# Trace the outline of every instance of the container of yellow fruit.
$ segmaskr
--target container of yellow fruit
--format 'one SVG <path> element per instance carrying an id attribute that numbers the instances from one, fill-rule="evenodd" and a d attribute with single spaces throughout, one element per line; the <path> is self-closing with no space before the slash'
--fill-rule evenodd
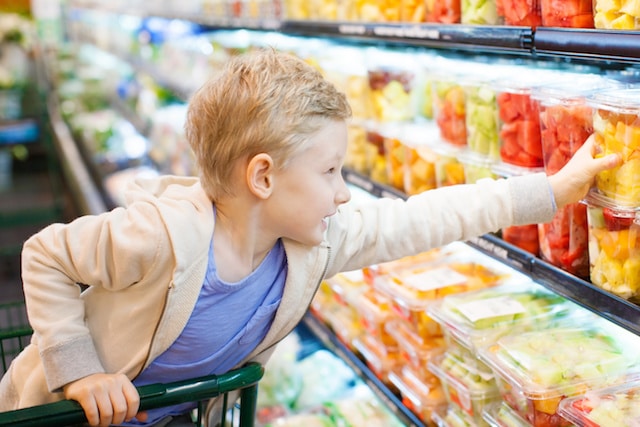
<path id="1" fill-rule="evenodd" d="M 620 166 L 599 173 L 596 178 L 596 185 L 602 194 L 613 199 L 616 204 L 634 207 L 640 205 L 640 89 L 617 89 L 595 93 L 588 101 L 594 109 L 593 126 L 595 137 L 595 144 L 596 156 L 603 156 L 614 153 L 619 154 L 623 160 Z"/>
<path id="2" fill-rule="evenodd" d="M 640 29 L 640 1 L 636 0 L 594 0 L 593 10 L 594 14 L 594 24 L 595 28 L 600 29 L 629 30 L 636 30 Z"/>
<path id="3" fill-rule="evenodd" d="M 640 222 L 639 207 L 622 207 L 618 205 L 611 199 L 592 189 L 585 200 L 588 208 L 588 228 L 590 271 L 590 279 L 593 284 L 620 297 L 636 302 L 640 301 Z"/>

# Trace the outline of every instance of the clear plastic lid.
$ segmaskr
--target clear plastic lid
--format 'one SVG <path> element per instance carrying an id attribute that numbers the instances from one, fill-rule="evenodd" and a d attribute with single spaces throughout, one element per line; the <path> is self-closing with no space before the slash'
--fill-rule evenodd
<path id="1" fill-rule="evenodd" d="M 471 401 L 496 397 L 500 394 L 495 381 L 495 374 L 483 365 L 477 365 L 466 363 L 461 357 L 451 352 L 447 352 L 428 362 L 429 370 L 439 378 L 441 382 L 449 387 L 453 387 L 461 398 L 464 407 L 467 408 L 471 406 Z"/>
<path id="2" fill-rule="evenodd" d="M 602 427 L 640 426 L 640 378 L 635 378 L 621 385 L 592 390 L 584 394 L 565 399 L 559 405 L 558 413 L 563 417 L 577 426 Z"/>
<path id="3" fill-rule="evenodd" d="M 435 408 L 444 405 L 446 401 L 439 382 L 435 378 L 424 378 L 408 366 L 404 366 L 389 373 L 389 381 L 396 386 L 402 395 L 410 401 L 415 407 L 423 409 L 425 407 Z"/>
<path id="4" fill-rule="evenodd" d="M 614 199 L 603 194 L 597 188 L 592 188 L 581 202 L 584 203 L 589 207 L 596 208 L 601 208 L 606 211 L 610 217 L 617 218 L 628 223 L 632 222 L 636 224 L 640 225 L 640 206 L 629 206 L 621 205 L 614 200 Z M 596 226 L 599 224 L 592 224 Z M 602 225 L 607 225 L 603 223 Z"/>
<path id="5" fill-rule="evenodd" d="M 385 331 L 394 338 L 399 348 L 408 354 L 412 361 L 422 364 L 426 363 L 430 360 L 444 353 L 446 345 L 443 337 L 430 337 L 426 339 L 419 335 L 412 325 L 402 319 L 393 319 L 385 324 Z"/>
<path id="6" fill-rule="evenodd" d="M 423 310 L 434 300 L 449 294 L 474 290 L 505 283 L 518 283 L 531 280 L 523 274 L 461 242 L 455 245 L 448 245 L 449 249 L 456 249 L 444 257 L 430 261 L 406 265 L 390 270 L 374 279 L 374 287 L 384 293 L 391 296 L 397 303 L 410 310 Z"/>
<path id="7" fill-rule="evenodd" d="M 595 93 L 587 99 L 589 104 L 596 108 L 613 111 L 624 114 L 640 114 L 640 88 L 619 88 L 621 89 L 609 90 Z"/>
<path id="8" fill-rule="evenodd" d="M 567 397 L 576 395 L 588 388 L 606 386 L 619 383 L 631 374 L 639 370 L 640 355 L 633 351 L 628 351 L 638 345 L 638 337 L 594 315 L 593 318 L 583 322 L 584 327 L 558 327 L 503 336 L 494 344 L 479 351 L 480 358 L 485 362 L 505 381 L 509 383 L 528 399 L 541 400 L 563 396 Z"/>
<path id="9" fill-rule="evenodd" d="M 537 330 L 566 321 L 569 316 L 575 320 L 575 316 L 585 312 L 572 302 L 532 282 L 516 285 L 500 286 L 446 297 L 442 300 L 429 306 L 426 312 L 433 318 L 461 344 L 468 349 L 475 349 L 493 343 L 503 335 L 517 331 Z"/>
<path id="10" fill-rule="evenodd" d="M 477 423 L 461 410 L 453 405 L 449 405 L 433 412 L 432 417 L 432 421 L 435 422 L 438 427 L 476 427 Z"/>
<path id="11" fill-rule="evenodd" d="M 483 411 L 483 419 L 492 427 L 532 427 L 532 425 L 528 422 L 508 405 L 506 402 L 495 402 L 497 403 L 492 403 L 486 406 Z"/>

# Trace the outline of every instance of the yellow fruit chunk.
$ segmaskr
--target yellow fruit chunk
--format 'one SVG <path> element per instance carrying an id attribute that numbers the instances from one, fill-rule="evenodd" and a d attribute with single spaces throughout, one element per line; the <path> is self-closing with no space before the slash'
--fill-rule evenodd
<path id="1" fill-rule="evenodd" d="M 635 18 L 632 16 L 627 14 L 623 14 L 611 22 L 611 29 L 622 30 L 633 30 L 637 28 Z"/>
<path id="2" fill-rule="evenodd" d="M 623 1 L 620 10 L 622 12 L 637 18 L 640 17 L 640 0 L 625 0 L 627 1 Z"/>
<path id="3" fill-rule="evenodd" d="M 560 401 L 562 400 L 563 396 L 558 396 L 556 397 L 538 400 L 534 400 L 534 406 L 536 410 L 544 413 L 552 415 L 556 414 L 557 409 Z"/>
<path id="4" fill-rule="evenodd" d="M 598 12 L 609 12 L 613 11 L 616 12 L 620 9 L 621 5 L 620 0 L 596 0 L 595 5 L 595 10 Z"/>

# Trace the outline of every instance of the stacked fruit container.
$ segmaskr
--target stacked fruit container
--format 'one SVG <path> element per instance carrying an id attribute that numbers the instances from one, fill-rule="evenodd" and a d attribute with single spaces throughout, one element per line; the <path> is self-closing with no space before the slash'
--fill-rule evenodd
<path id="1" fill-rule="evenodd" d="M 622 298 L 637 302 L 640 298 L 640 218 L 638 214 L 640 207 L 640 100 L 640 89 L 625 88 L 599 93 L 590 98 L 589 102 L 593 110 L 593 121 L 596 151 L 598 156 L 616 153 L 622 157 L 622 163 L 613 169 L 598 174 L 595 187 L 586 199 L 589 236 L 590 279 L 592 283 Z"/>

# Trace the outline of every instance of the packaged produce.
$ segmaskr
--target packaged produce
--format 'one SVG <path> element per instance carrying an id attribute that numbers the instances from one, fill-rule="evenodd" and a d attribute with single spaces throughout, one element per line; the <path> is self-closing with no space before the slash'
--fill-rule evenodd
<path id="1" fill-rule="evenodd" d="M 428 307 L 427 312 L 441 324 L 443 332 L 450 342 L 454 340 L 474 353 L 480 348 L 494 343 L 503 335 L 542 329 L 555 325 L 579 315 L 582 311 L 578 306 L 562 297 L 532 282 L 515 285 L 505 285 L 459 294 L 447 296 Z"/>
<path id="2" fill-rule="evenodd" d="M 323 404 L 325 409 L 329 414 L 334 423 L 335 427 L 348 426 L 389 427 L 403 427 L 403 424 L 377 399 L 375 395 L 363 385 L 354 389 L 353 396 L 342 399 L 334 399 Z"/>
<path id="3" fill-rule="evenodd" d="M 370 103 L 372 107 L 372 117 L 381 122 L 402 122 L 412 120 L 412 92 L 414 88 L 414 82 L 419 65 L 411 56 L 405 53 L 382 49 L 371 48 L 366 51 L 366 59 L 368 74 Z"/>
<path id="4" fill-rule="evenodd" d="M 442 139 L 452 144 L 459 146 L 467 146 L 465 93 L 458 76 L 443 73 L 434 78 L 433 84 L 434 106 L 434 117 L 439 128 Z"/>
<path id="5" fill-rule="evenodd" d="M 499 16 L 502 16 L 506 25 L 536 27 L 541 25 L 542 18 L 539 1 L 521 0 L 496 0 L 497 12 Z"/>
<path id="6" fill-rule="evenodd" d="M 540 4 L 541 12 L 541 25 L 547 27 L 591 28 L 594 28 L 594 23 L 593 0 L 541 0 Z"/>
<path id="7" fill-rule="evenodd" d="M 389 297 L 371 288 L 370 288 L 353 300 L 353 306 L 357 311 L 364 330 L 378 339 L 387 346 L 393 346 L 397 345 L 397 341 L 396 336 L 389 331 L 388 326 L 399 316 L 393 311 L 392 302 Z"/>
<path id="8" fill-rule="evenodd" d="M 358 123 L 351 123 L 348 125 L 347 134 L 348 138 L 347 149 L 345 157 L 345 167 L 349 168 L 361 174 L 368 176 L 370 172 L 369 166 L 369 156 L 368 151 L 370 147 L 366 139 L 366 130 L 362 124 Z"/>
<path id="9" fill-rule="evenodd" d="M 473 421 L 468 415 L 455 405 L 448 405 L 436 411 L 432 414 L 432 421 L 439 427 L 478 427 L 478 424 Z"/>
<path id="10" fill-rule="evenodd" d="M 475 183 L 481 179 L 488 178 L 494 179 L 499 176 L 494 172 L 495 162 L 486 157 L 467 150 L 458 154 L 458 159 L 464 168 L 465 182 L 468 183 Z"/>
<path id="11" fill-rule="evenodd" d="M 460 23 L 461 15 L 461 0 L 426 0 L 426 22 L 450 24 Z"/>
<path id="12" fill-rule="evenodd" d="M 585 200 L 588 207 L 588 226 L 590 273 L 591 282 L 597 286 L 620 297 L 636 301 L 640 296 L 640 222 L 638 218 L 638 208 L 631 208 L 619 206 L 610 199 L 592 190 Z"/>
<path id="13" fill-rule="evenodd" d="M 413 325 L 400 318 L 395 318 L 384 325 L 387 332 L 396 342 L 402 357 L 415 372 L 426 378 L 434 375 L 427 368 L 428 361 L 443 353 L 446 349 L 445 341 L 443 337 L 439 336 L 434 336 L 424 337 L 419 334 Z"/>
<path id="14" fill-rule="evenodd" d="M 572 397 L 562 401 L 559 408 L 559 413 L 575 425 L 581 427 L 628 427 L 640 425 L 640 379 L 636 378 L 617 386 L 592 390 L 582 395 Z"/>
<path id="15" fill-rule="evenodd" d="M 366 22 L 396 22 L 400 21 L 401 0 L 357 0 L 355 2 L 357 19 Z"/>
<path id="16" fill-rule="evenodd" d="M 357 352 L 361 355 L 372 372 L 384 383 L 389 384 L 389 373 L 402 364 L 402 359 L 397 346 L 393 345 L 386 345 L 379 339 L 369 334 L 363 334 L 354 339 L 353 346 Z"/>
<path id="17" fill-rule="evenodd" d="M 587 212 L 587 207 L 580 203 L 574 203 L 558 209 L 550 223 L 538 224 L 539 240 L 539 253 L 542 258 L 552 264 L 580 278 L 588 278 L 590 273 L 589 260 L 589 246 Z"/>
<path id="18" fill-rule="evenodd" d="M 576 322 L 583 326 L 552 328 L 503 336 L 494 344 L 480 350 L 480 357 L 496 372 L 496 382 L 503 400 L 534 427 L 563 427 L 573 425 L 558 413 L 558 406 L 563 399 L 585 393 L 589 390 L 621 383 L 638 371 L 638 354 L 627 350 L 637 340 L 636 336 L 593 315 L 589 320 Z"/>
<path id="19" fill-rule="evenodd" d="M 393 136 L 387 136 L 383 138 L 386 172 L 387 176 L 386 178 L 387 184 L 402 192 L 404 189 L 404 180 L 406 159 L 409 148 L 409 142 L 401 135 L 399 129 L 394 132 L 390 132 Z"/>
<path id="20" fill-rule="evenodd" d="M 602 193 L 621 205 L 632 206 L 640 205 L 640 157 L 636 154 L 640 148 L 640 89 L 624 88 L 599 92 L 589 97 L 588 101 L 594 109 L 593 123 L 595 135 L 595 147 L 598 157 L 614 153 L 621 155 L 623 161 L 621 165 L 609 170 L 599 173 L 596 178 L 596 186 Z"/>
<path id="21" fill-rule="evenodd" d="M 440 379 L 448 404 L 454 405 L 471 418 L 478 425 L 484 425 L 482 416 L 483 408 L 488 404 L 499 401 L 500 396 L 493 373 L 489 368 L 480 364 L 475 365 L 466 363 L 464 359 L 451 352 L 446 352 L 445 354 L 429 362 L 429 369 Z"/>
<path id="22" fill-rule="evenodd" d="M 400 22 L 418 23 L 425 22 L 426 18 L 426 1 L 412 0 L 402 0 L 400 6 Z"/>
<path id="23" fill-rule="evenodd" d="M 462 24 L 481 25 L 501 25 L 503 21 L 502 17 L 498 15 L 496 5 L 496 0 L 461 0 L 461 17 L 460 21 Z"/>
<path id="24" fill-rule="evenodd" d="M 394 307 L 403 318 L 412 323 L 421 336 L 441 335 L 439 324 L 432 319 L 426 312 L 427 305 L 434 301 L 447 295 L 493 286 L 504 283 L 517 282 L 524 276 L 503 264 L 486 256 L 462 243 L 453 254 L 435 261 L 403 266 L 389 271 L 383 275 L 378 275 L 374 281 L 374 287 L 392 298 L 394 302 Z"/>
<path id="25" fill-rule="evenodd" d="M 432 148 L 439 142 L 439 135 L 437 127 L 432 123 L 422 123 L 418 125 L 403 126 L 401 131 L 396 138 L 387 138 L 385 147 L 388 154 L 387 164 L 390 182 L 395 187 L 409 195 L 417 194 L 437 187 L 436 165 L 440 158 Z"/>
<path id="26" fill-rule="evenodd" d="M 539 233 L 538 224 L 528 224 L 530 225 L 512 226 L 506 227 L 501 230 L 501 236 L 503 240 L 511 244 L 538 257 L 540 250 Z"/>
<path id="27" fill-rule="evenodd" d="M 488 74 L 491 70 L 488 70 L 484 77 L 467 78 L 462 82 L 465 92 L 465 98 L 467 145 L 470 150 L 493 160 L 500 160 L 499 116 L 495 90 L 490 83 L 493 77 Z"/>
<path id="28" fill-rule="evenodd" d="M 496 402 L 498 403 L 493 403 L 486 406 L 483 411 L 483 419 L 488 423 L 490 427 L 531 427 L 531 424 L 523 418 L 505 402 Z"/>
<path id="29" fill-rule="evenodd" d="M 422 375 L 409 366 L 402 366 L 395 370 L 389 374 L 389 379 L 392 385 L 396 387 L 401 395 L 403 404 L 412 411 L 426 423 L 430 422 L 434 412 L 439 410 L 446 405 L 446 401 L 441 384 L 437 378 L 432 375 L 426 376 Z"/>
<path id="30" fill-rule="evenodd" d="M 388 184 L 385 149 L 384 142 L 385 138 L 381 132 L 377 129 L 369 128 L 365 130 L 366 152 L 366 168 L 369 172 L 369 178 L 375 182 L 382 184 Z"/>
<path id="31" fill-rule="evenodd" d="M 618 1 L 602 0 L 594 0 L 594 27 L 600 29 L 627 30 L 636 30 L 640 29 L 640 6 L 636 0 L 622 0 Z"/>

